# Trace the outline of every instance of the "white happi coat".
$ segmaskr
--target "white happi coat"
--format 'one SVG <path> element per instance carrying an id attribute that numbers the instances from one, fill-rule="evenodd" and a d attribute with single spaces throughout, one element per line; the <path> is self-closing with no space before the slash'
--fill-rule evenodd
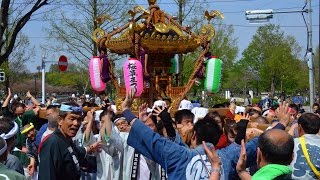
<path id="1" fill-rule="evenodd" d="M 102 143 L 102 150 L 99 152 L 95 153 L 96 158 L 97 162 L 97 180 L 109 180 L 113 179 L 115 180 L 122 179 L 122 159 L 123 147 L 121 143 L 123 142 L 119 141 L 119 138 L 120 140 L 119 134 L 114 131 L 114 127 L 113 126 L 111 135 L 107 144 Z M 94 135 L 91 133 L 89 142 L 87 143 L 83 143 L 86 145 L 94 143 L 98 141 L 101 141 L 101 137 L 100 134 Z"/>

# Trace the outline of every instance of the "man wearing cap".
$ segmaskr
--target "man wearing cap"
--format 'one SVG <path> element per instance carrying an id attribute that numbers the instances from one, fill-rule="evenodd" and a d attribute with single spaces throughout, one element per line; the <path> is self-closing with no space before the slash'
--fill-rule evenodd
<path id="1" fill-rule="evenodd" d="M 37 145 L 35 144 L 35 140 L 37 132 L 32 122 L 29 124 L 25 125 L 22 131 L 21 130 L 21 134 L 25 135 L 27 137 L 26 144 L 27 150 L 26 152 L 30 160 L 30 162 L 28 166 L 27 165 L 28 174 L 32 177 L 36 174 L 35 171 L 37 172 L 38 160 L 38 156 Z"/>
<path id="2" fill-rule="evenodd" d="M 0 137 L 0 175 L 1 179 L 18 180 L 25 180 L 26 178 L 21 174 L 20 174 L 17 172 L 6 167 L 3 163 L 4 162 L 7 160 L 8 153 L 7 148 L 8 147 L 6 141 L 6 139 L 5 141 L 1 135 Z"/>
<path id="3" fill-rule="evenodd" d="M 58 120 L 58 128 L 49 136 L 47 136 L 39 146 L 39 155 L 40 159 L 39 172 L 39 179 L 51 180 L 59 179 L 63 179 L 76 180 L 80 179 L 80 166 L 83 162 L 84 158 L 87 153 L 93 153 L 98 147 L 98 143 L 93 144 L 88 147 L 78 147 L 73 143 L 72 139 L 77 133 L 80 127 L 81 122 L 82 118 L 82 109 L 79 105 L 74 102 L 69 102 L 71 103 L 61 104 Z"/>

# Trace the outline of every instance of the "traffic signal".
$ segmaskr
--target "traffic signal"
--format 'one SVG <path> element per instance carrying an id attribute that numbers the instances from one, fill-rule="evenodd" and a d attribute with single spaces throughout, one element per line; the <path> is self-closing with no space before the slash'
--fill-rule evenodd
<path id="1" fill-rule="evenodd" d="M 4 82 L 5 80 L 5 72 L 0 72 L 0 82 Z"/>

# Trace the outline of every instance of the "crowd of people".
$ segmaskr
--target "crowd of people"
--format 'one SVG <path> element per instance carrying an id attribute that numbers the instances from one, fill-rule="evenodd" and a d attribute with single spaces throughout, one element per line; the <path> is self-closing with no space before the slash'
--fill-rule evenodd
<path id="1" fill-rule="evenodd" d="M 0 119 L 0 179 L 18 180 L 23 179 L 58 180 L 63 179 L 74 180 L 127 180 L 151 180 L 218 179 L 320 179 L 320 111 L 319 104 L 315 103 L 311 112 L 302 112 L 296 104 L 290 104 L 284 101 L 277 105 L 272 105 L 266 109 L 247 101 L 244 107 L 232 102 L 214 105 L 214 111 L 200 106 L 194 107 L 186 97 L 175 112 L 163 101 L 159 98 L 153 105 L 141 104 L 138 114 L 131 111 L 131 106 L 135 96 L 135 90 L 128 91 L 126 97 L 122 103 L 122 112 L 118 113 L 104 92 L 100 93 L 96 99 L 89 99 L 84 95 L 80 96 L 80 102 L 71 99 L 67 102 L 59 104 L 53 99 L 46 105 L 46 120 L 39 119 L 40 103 L 28 92 L 26 102 L 17 101 L 8 88 L 8 95 L 2 105 L 2 115 Z"/>

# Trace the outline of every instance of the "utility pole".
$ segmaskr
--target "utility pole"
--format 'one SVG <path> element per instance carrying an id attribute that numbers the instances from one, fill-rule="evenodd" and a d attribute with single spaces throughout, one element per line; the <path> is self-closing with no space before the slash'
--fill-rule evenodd
<path id="1" fill-rule="evenodd" d="M 313 57 L 314 57 L 312 41 L 312 13 L 311 4 L 311 0 L 308 0 L 308 8 L 309 22 L 307 26 L 308 34 L 308 45 L 307 54 L 308 60 L 309 74 L 309 78 L 310 104 L 310 110 L 312 110 L 312 105 L 314 104 L 315 94 L 315 89 L 314 68 L 314 64 Z"/>
<path id="2" fill-rule="evenodd" d="M 45 55 L 43 55 L 42 60 L 41 69 L 42 67 L 42 104 L 45 104 L 45 95 L 46 97 L 45 90 Z"/>
<path id="3" fill-rule="evenodd" d="M 42 98 L 41 103 L 43 104 L 47 103 L 45 101 L 46 96 L 45 87 L 45 68 L 46 64 L 45 66 L 46 62 L 52 63 L 57 61 L 45 61 L 45 57 L 46 59 L 45 55 L 43 55 L 41 64 L 42 76 Z"/>

